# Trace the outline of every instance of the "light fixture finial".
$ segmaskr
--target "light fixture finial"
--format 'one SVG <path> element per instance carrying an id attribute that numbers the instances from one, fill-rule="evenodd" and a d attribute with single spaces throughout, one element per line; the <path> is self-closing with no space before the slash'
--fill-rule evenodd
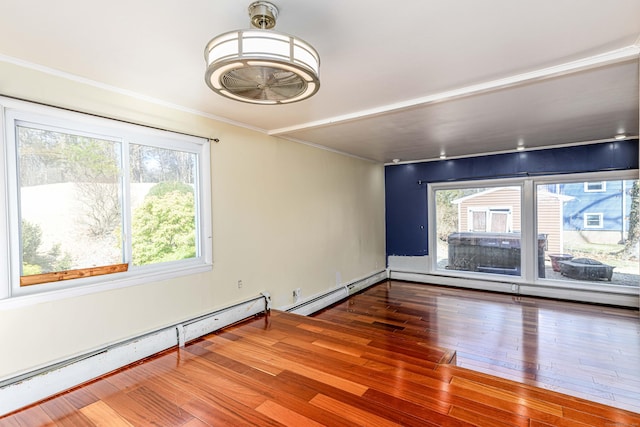
<path id="1" fill-rule="evenodd" d="M 261 29 L 271 29 L 275 27 L 278 13 L 278 10 L 276 6 L 269 2 L 261 1 L 256 1 L 250 5 L 248 9 L 251 23 L 254 28 Z"/>

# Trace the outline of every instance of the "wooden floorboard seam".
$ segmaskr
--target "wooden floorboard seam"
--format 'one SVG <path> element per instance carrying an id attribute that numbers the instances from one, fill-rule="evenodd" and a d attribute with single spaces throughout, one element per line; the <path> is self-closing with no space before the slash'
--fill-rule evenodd
<path id="1" fill-rule="evenodd" d="M 292 426 L 402 425 L 418 426 L 640 426 L 640 415 L 633 405 L 634 397 L 640 395 L 640 374 L 630 370 L 618 382 L 613 381 L 609 370 L 624 371 L 611 361 L 608 350 L 640 359 L 635 343 L 615 338 L 617 324 L 625 336 L 632 337 L 634 330 L 640 337 L 640 329 L 629 311 L 531 299 L 511 299 L 504 296 L 391 281 L 374 286 L 309 318 L 274 310 L 191 342 L 184 348 L 172 349 L 1 419 L 0 426 L 100 426 L 218 426 L 223 425 Z M 564 339 L 561 349 L 586 341 L 578 355 L 569 354 L 560 371 L 555 370 L 559 356 L 554 346 Z M 630 399 L 616 407 L 583 397 L 597 390 L 607 390 L 611 399 Z M 467 343 L 475 336 L 483 337 L 475 347 L 449 346 L 444 343 Z M 483 362 L 483 370 L 467 369 L 466 361 Z M 544 386 L 568 389 L 569 393 L 559 393 Z M 568 322 L 567 328 L 552 328 L 561 321 Z M 610 384 L 598 388 L 594 378 Z M 577 357 L 577 368 L 570 368 L 572 357 Z M 520 375 L 521 381 L 508 379 Z"/>

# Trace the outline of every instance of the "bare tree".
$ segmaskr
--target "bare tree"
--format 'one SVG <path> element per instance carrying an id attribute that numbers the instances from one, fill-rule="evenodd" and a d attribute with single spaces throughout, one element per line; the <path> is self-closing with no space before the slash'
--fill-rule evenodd
<path id="1" fill-rule="evenodd" d="M 639 201 L 640 197 L 640 181 L 635 180 L 630 191 L 631 205 L 629 215 L 629 227 L 628 234 L 623 251 L 626 256 L 631 256 L 635 254 L 636 247 L 640 241 L 640 211 L 639 213 L 640 205 Z"/>

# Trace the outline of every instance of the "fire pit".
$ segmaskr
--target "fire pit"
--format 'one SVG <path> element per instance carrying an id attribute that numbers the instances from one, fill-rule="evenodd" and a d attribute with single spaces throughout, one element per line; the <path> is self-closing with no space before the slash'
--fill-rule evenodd
<path id="1" fill-rule="evenodd" d="M 550 254 L 549 257 L 551 261 L 553 271 L 559 272 L 561 271 L 560 262 L 563 261 L 570 261 L 574 257 L 570 254 Z"/>
<path id="2" fill-rule="evenodd" d="M 571 278 L 582 280 L 594 280 L 607 279 L 611 282 L 614 266 L 604 264 L 596 260 L 588 258 L 575 258 L 568 261 L 559 261 L 561 273 L 564 276 Z"/>

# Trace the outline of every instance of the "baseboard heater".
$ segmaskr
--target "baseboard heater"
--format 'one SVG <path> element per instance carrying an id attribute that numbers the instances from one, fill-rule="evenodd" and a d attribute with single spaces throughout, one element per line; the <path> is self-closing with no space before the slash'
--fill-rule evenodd
<path id="1" fill-rule="evenodd" d="M 113 371 L 175 346 L 183 346 L 190 341 L 217 330 L 255 315 L 270 308 L 270 296 L 266 292 L 258 297 L 227 307 L 205 315 L 140 336 L 43 368 L 14 377 L 0 381 L 0 417 L 87 382 Z"/>
<path id="2" fill-rule="evenodd" d="M 291 307 L 288 308 L 284 311 L 307 316 L 344 299 L 351 295 L 387 279 L 387 271 L 384 270 L 371 275 L 340 286 L 322 294 L 316 295 Z"/>

